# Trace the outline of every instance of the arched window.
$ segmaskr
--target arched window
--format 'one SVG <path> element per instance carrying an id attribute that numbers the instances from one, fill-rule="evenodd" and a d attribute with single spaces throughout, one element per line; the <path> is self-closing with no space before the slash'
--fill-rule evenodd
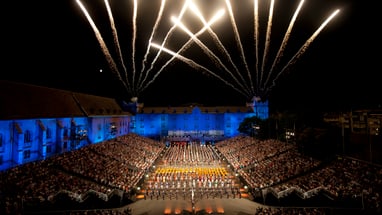
<path id="1" fill-rule="evenodd" d="M 32 135 L 30 131 L 28 130 L 26 130 L 24 136 L 24 146 L 27 147 L 31 147 L 32 137 Z"/>
<path id="2" fill-rule="evenodd" d="M 47 139 L 51 139 L 52 137 L 52 132 L 50 128 L 48 127 L 46 130 L 46 137 Z"/>

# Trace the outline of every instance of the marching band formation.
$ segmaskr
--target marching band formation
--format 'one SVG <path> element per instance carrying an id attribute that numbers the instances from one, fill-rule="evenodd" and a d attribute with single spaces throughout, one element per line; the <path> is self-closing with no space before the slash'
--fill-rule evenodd
<path id="1" fill-rule="evenodd" d="M 219 154 L 212 145 L 201 144 L 197 142 L 174 142 L 164 152 L 158 162 L 158 166 L 153 166 L 145 181 L 144 189 L 142 191 L 144 198 L 155 199 L 178 199 L 178 198 L 195 200 L 195 198 L 203 199 L 204 198 L 241 198 L 240 189 L 240 183 L 238 179 L 227 166 Z"/>

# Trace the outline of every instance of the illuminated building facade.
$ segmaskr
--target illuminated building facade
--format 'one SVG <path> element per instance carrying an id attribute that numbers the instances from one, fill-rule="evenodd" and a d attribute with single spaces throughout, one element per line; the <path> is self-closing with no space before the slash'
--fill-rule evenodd
<path id="1" fill-rule="evenodd" d="M 210 142 L 210 143 L 235 136 L 239 134 L 238 128 L 241 122 L 246 118 L 256 116 L 263 119 L 268 118 L 268 102 L 258 104 L 256 108 L 257 112 L 253 111 L 253 107 L 249 106 L 244 107 L 238 106 L 210 107 L 201 106 L 194 104 L 182 107 L 145 107 L 137 114 L 131 118 L 131 131 L 140 135 L 145 136 L 164 141 L 194 141 L 203 143 Z"/>
<path id="2" fill-rule="evenodd" d="M 173 107 L 142 107 L 134 114 L 125 110 L 120 102 L 114 99 L 37 86 L 4 81 L 0 81 L 0 140 L 0 171 L 8 169 L 26 163 L 45 159 L 52 156 L 79 149 L 87 145 L 98 143 L 131 133 L 135 133 L 143 136 L 165 141 L 175 141 L 179 140 L 198 141 L 202 143 L 213 142 L 223 139 L 232 137 L 239 134 L 238 128 L 240 123 L 247 117 L 258 116 L 262 118 L 268 118 L 268 103 L 263 103 L 257 107 L 255 113 L 253 107 L 205 107 L 201 106 Z"/>

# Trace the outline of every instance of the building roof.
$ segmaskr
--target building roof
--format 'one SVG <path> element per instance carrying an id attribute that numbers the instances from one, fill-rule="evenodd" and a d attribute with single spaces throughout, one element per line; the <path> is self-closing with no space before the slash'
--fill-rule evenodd
<path id="1" fill-rule="evenodd" d="M 10 81 L 0 80 L 0 120 L 18 119 L 41 118 L 79 117 L 114 115 L 129 115 L 129 113 L 124 111 L 119 105 L 115 99 L 79 93 L 63 90 Z"/>
<path id="2" fill-rule="evenodd" d="M 144 114 L 181 114 L 186 113 L 184 114 L 189 114 L 193 112 L 197 109 L 202 113 L 253 113 L 253 111 L 251 107 L 241 106 L 221 106 L 209 107 L 199 106 L 189 105 L 191 106 L 177 107 L 145 107 L 141 108 L 139 113 Z"/>
<path id="3" fill-rule="evenodd" d="M 125 112 L 117 102 L 115 99 L 111 98 L 97 96 L 79 93 L 73 93 L 73 96 L 75 100 L 79 103 L 81 108 L 85 113 L 88 116 L 104 116 L 102 115 L 112 116 L 125 115 L 129 112 Z"/>

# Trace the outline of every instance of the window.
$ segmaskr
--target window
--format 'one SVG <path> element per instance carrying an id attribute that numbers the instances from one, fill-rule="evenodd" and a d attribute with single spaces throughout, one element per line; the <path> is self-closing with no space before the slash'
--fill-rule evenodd
<path id="1" fill-rule="evenodd" d="M 52 151 L 52 146 L 51 145 L 47 145 L 46 151 L 48 152 L 46 153 L 51 153 Z"/>
<path id="2" fill-rule="evenodd" d="M 46 131 L 46 137 L 47 139 L 51 139 L 52 137 L 52 132 L 50 128 L 47 128 Z"/>
<path id="3" fill-rule="evenodd" d="M 31 147 L 32 145 L 32 136 L 30 131 L 28 130 L 26 130 L 24 136 L 24 147 Z"/>
<path id="4" fill-rule="evenodd" d="M 25 150 L 23 153 L 24 159 L 29 159 L 31 154 L 30 151 L 31 150 Z"/>
<path id="5" fill-rule="evenodd" d="M 32 142 L 31 141 L 31 134 L 29 130 L 26 130 L 25 134 L 24 135 L 24 143 Z"/>

